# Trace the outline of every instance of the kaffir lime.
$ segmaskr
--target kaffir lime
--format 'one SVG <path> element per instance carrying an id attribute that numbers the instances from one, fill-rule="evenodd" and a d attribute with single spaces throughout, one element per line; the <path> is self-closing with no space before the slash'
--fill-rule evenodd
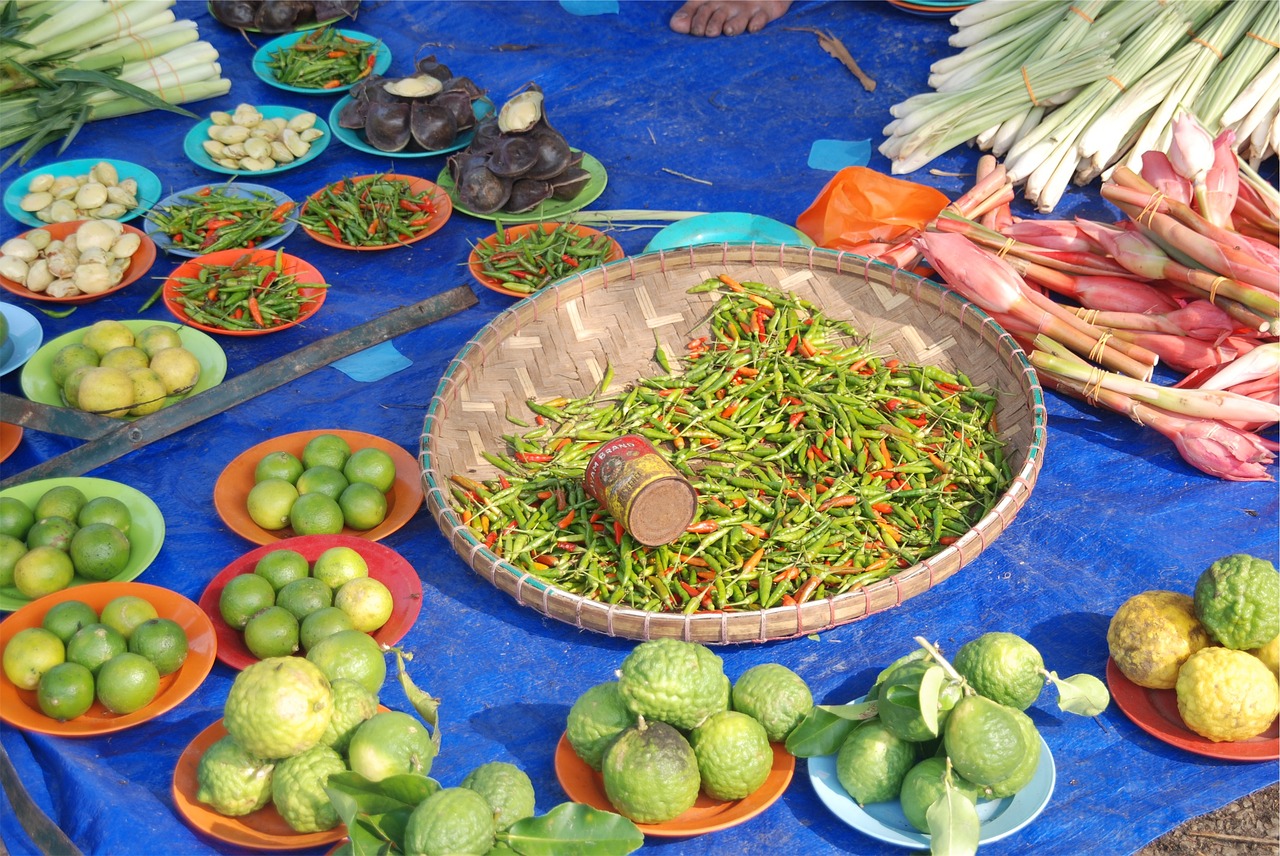
<path id="1" fill-rule="evenodd" d="M 672 726 L 664 722 L 640 720 L 639 724 L 623 731 L 606 752 L 602 768 L 604 786 L 607 797 L 617 811 L 635 822 L 652 824 L 665 822 L 676 818 L 694 804 L 700 789 L 700 778 L 696 753 L 685 738 Z"/>
<path id="2" fill-rule="evenodd" d="M 570 709 L 567 720 L 566 738 L 580 759 L 597 771 L 601 769 L 605 753 L 614 740 L 626 729 L 636 724 L 636 717 L 626 705 L 619 692 L 617 681 L 609 681 L 591 687 L 576 700 Z"/>
<path id="3" fill-rule="evenodd" d="M 228 816 L 242 816 L 262 808 L 270 801 L 274 763 L 248 754 L 231 736 L 224 736 L 204 751 L 197 766 L 197 800 L 207 805 L 220 814 Z"/>
<path id="4" fill-rule="evenodd" d="M 747 669 L 732 686 L 732 708 L 752 716 L 764 727 L 770 741 L 782 742 L 794 727 L 813 709 L 813 699 L 809 687 L 799 675 L 785 666 L 775 663 L 763 663 Z"/>
<path id="5" fill-rule="evenodd" d="M 747 714 L 735 711 L 723 711 L 713 715 L 691 733 L 690 742 L 695 751 L 703 790 L 711 797 L 722 800 L 738 800 L 753 793 L 764 783 L 773 765 L 773 753 L 765 728 L 756 720 Z"/>
<path id="6" fill-rule="evenodd" d="M 323 831 L 337 826 L 341 820 L 325 789 L 329 776 L 347 769 L 342 757 L 334 750 L 324 745 L 318 745 L 299 754 L 285 759 L 277 764 L 272 777 L 272 802 L 281 816 L 294 831 L 302 833 Z"/>
<path id="7" fill-rule="evenodd" d="M 713 714 L 728 709 L 730 682 L 724 674 L 721 658 L 704 645 L 670 638 L 661 638 L 640 643 L 624 660 L 619 671 L 618 690 L 631 712 L 650 720 L 658 720 L 686 730 L 695 728 Z"/>
<path id="8" fill-rule="evenodd" d="M 498 831 L 504 831 L 517 821 L 533 815 L 535 810 L 535 793 L 530 777 L 513 764 L 494 760 L 476 768 L 463 779 L 461 786 L 475 791 L 481 795 L 492 808 L 495 826 Z"/>

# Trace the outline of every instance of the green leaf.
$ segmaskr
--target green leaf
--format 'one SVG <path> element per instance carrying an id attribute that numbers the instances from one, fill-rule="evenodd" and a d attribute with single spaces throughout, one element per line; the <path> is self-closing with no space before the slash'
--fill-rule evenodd
<path id="1" fill-rule="evenodd" d="M 893 670 L 904 664 L 925 659 L 929 655 L 925 650 L 918 648 L 896 660 L 878 674 L 875 682 L 877 685 L 882 683 Z"/>
<path id="2" fill-rule="evenodd" d="M 100 87 L 121 95 L 134 98 L 153 109 L 163 110 L 198 119 L 198 115 L 178 105 L 169 103 L 152 92 L 108 74 L 98 71 L 69 68 L 62 68 L 53 73 L 52 78 L 59 82 L 82 83 Z"/>
<path id="3" fill-rule="evenodd" d="M 843 705 L 821 705 L 821 709 L 847 720 L 860 721 L 873 718 L 877 715 L 878 703 L 874 702 L 862 702 Z"/>
<path id="4" fill-rule="evenodd" d="M 412 809 L 441 787 L 436 781 L 426 776 L 412 773 L 394 775 L 375 783 L 357 773 L 348 771 L 331 775 L 326 786 L 331 801 L 341 817 L 349 824 L 348 816 L 353 817 L 357 814 L 378 815 L 406 807 Z"/>
<path id="5" fill-rule="evenodd" d="M 405 659 L 412 659 L 412 653 L 408 654 L 398 647 L 388 649 L 393 652 L 396 658 L 398 679 L 407 697 L 422 718 L 432 729 L 432 740 L 436 747 L 438 754 L 441 747 L 442 737 L 438 714 L 440 699 L 434 697 L 417 687 L 405 668 Z"/>
<path id="6" fill-rule="evenodd" d="M 505 843 L 512 849 L 523 856 L 622 856 L 638 849 L 644 844 L 644 835 L 631 820 L 614 813 L 602 811 L 577 803 L 562 803 L 543 816 L 522 819 L 513 824 L 504 837 Z"/>
<path id="7" fill-rule="evenodd" d="M 930 851 L 933 856 L 971 856 L 977 853 L 980 834 L 980 822 L 974 803 L 948 781 L 945 790 L 926 810 L 926 820 L 930 836 Z"/>
<path id="8" fill-rule="evenodd" d="M 1062 711 L 1083 716 L 1096 716 L 1106 709 L 1110 700 L 1110 695 L 1104 683 L 1095 676 L 1085 673 L 1078 674 L 1064 679 L 1058 677 L 1056 672 L 1046 672 L 1047 679 L 1057 687 L 1059 694 L 1058 706 Z"/>
<path id="9" fill-rule="evenodd" d="M 785 747 L 793 756 L 805 758 L 824 756 L 837 752 L 847 736 L 861 723 L 846 719 L 821 707 L 814 707 L 797 725 L 788 736 L 785 742 Z"/>
<path id="10" fill-rule="evenodd" d="M 349 856 L 385 856 L 393 851 L 393 844 L 384 837 L 374 824 L 365 818 L 360 817 L 353 823 L 346 824 L 349 840 L 343 846 Z"/>
<path id="11" fill-rule="evenodd" d="M 923 722 L 932 735 L 937 736 L 939 732 L 939 698 L 943 683 L 947 678 L 944 668 L 935 665 L 928 668 L 922 676 L 918 696 L 919 708 Z"/>

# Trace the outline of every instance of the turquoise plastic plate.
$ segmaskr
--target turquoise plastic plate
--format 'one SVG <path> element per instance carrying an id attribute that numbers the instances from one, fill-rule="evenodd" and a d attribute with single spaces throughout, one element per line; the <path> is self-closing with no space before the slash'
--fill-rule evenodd
<path id="1" fill-rule="evenodd" d="M 97 478 L 76 477 L 47 479 L 30 482 L 0 491 L 0 496 L 17 498 L 31 508 L 48 489 L 64 485 L 76 486 L 90 500 L 104 496 L 114 497 L 124 503 L 131 513 L 131 527 L 128 534 L 131 549 L 128 563 L 121 573 L 107 581 L 93 581 L 78 577 L 73 579 L 72 586 L 101 582 L 126 582 L 137 578 L 154 560 L 159 552 L 165 536 L 165 521 L 158 506 L 145 494 L 123 483 Z M 0 611 L 14 611 L 29 603 L 30 599 L 23 595 L 13 586 L 0 587 Z"/>
<path id="2" fill-rule="evenodd" d="M 6 303 L 0 303 L 0 312 L 8 322 L 9 330 L 8 342 L 0 346 L 0 375 L 6 374 L 25 364 L 38 351 L 43 338 L 43 331 L 36 317 L 22 308 Z"/>
<path id="3" fill-rule="evenodd" d="M 250 177 L 270 175 L 297 168 L 315 159 L 328 147 L 332 135 L 329 127 L 317 113 L 315 127 L 323 132 L 322 136 L 311 142 L 309 151 L 302 157 L 286 164 L 279 164 L 271 169 L 254 171 L 230 169 L 216 163 L 204 150 L 202 144 L 208 137 L 208 130 L 212 124 L 212 119 L 205 119 L 193 127 L 184 138 L 184 151 L 187 157 L 198 166 L 211 171 L 231 175 Z M 257 108 L 265 118 L 283 117 L 287 120 L 307 112 L 315 112 L 296 108 L 272 105 Z"/>
<path id="4" fill-rule="evenodd" d="M 437 176 L 436 183 L 448 193 L 456 210 L 474 217 L 510 224 L 533 222 L 554 221 L 584 208 L 598 198 L 604 191 L 607 184 L 607 174 L 602 164 L 589 154 L 583 153 L 582 166 L 591 176 L 587 184 L 573 199 L 564 201 L 549 199 L 530 211 L 519 214 L 512 214 L 501 211 L 486 214 L 474 212 L 458 202 L 455 185 L 447 167 Z"/>
<path id="5" fill-rule="evenodd" d="M 309 88 L 293 86 L 279 81 L 269 64 L 275 53 L 289 48 L 302 39 L 308 37 L 308 33 L 290 33 L 272 40 L 257 50 L 252 59 L 252 67 L 255 74 L 262 80 L 272 86 L 290 92 L 309 95 L 321 95 L 340 94 L 349 90 L 355 82 L 327 89 L 318 87 Z M 375 57 L 372 73 L 380 76 L 390 67 L 392 59 L 389 47 L 378 38 L 355 30 L 338 29 L 337 34 L 348 38 L 376 44 Z"/>
<path id="6" fill-rule="evenodd" d="M 167 402 L 166 406 L 221 383 L 227 371 L 227 358 L 221 346 L 211 337 L 199 330 L 172 322 L 144 319 L 128 319 L 121 322 L 135 333 L 157 324 L 175 327 L 184 347 L 196 356 L 201 366 L 200 378 L 191 392 L 181 398 L 174 398 Z M 60 389 L 52 376 L 52 365 L 57 353 L 63 346 L 80 342 L 87 328 L 83 328 L 55 338 L 37 350 L 25 366 L 20 378 L 21 388 L 28 399 L 53 406 L 66 407 Z M 139 417 L 121 417 L 129 421 Z"/>
<path id="7" fill-rule="evenodd" d="M 130 162 L 108 158 L 84 158 L 56 163 L 30 171 L 13 182 L 4 192 L 3 205 L 6 212 L 20 222 L 35 227 L 47 225 L 32 214 L 21 209 L 20 200 L 27 192 L 31 182 L 36 176 L 48 174 L 58 177 L 87 175 L 97 163 L 107 162 L 114 166 L 120 179 L 133 178 L 137 183 L 137 206 L 118 219 L 126 222 L 144 213 L 160 198 L 163 192 L 160 179 L 152 172 L 144 167 Z"/>
<path id="8" fill-rule="evenodd" d="M 436 150 L 407 149 L 397 152 L 387 152 L 376 148 L 367 143 L 361 131 L 339 127 L 338 117 L 344 106 L 353 100 L 348 94 L 338 101 L 331 110 L 328 121 L 333 134 L 339 141 L 356 150 L 383 157 L 398 158 L 420 158 L 433 157 L 458 151 L 468 146 L 474 138 L 474 128 L 458 135 L 453 144 L 447 147 Z M 478 121 L 492 113 L 495 108 L 493 102 L 483 97 L 473 102 L 473 113 Z"/>
<path id="9" fill-rule="evenodd" d="M 237 197 L 252 198 L 254 194 L 262 194 L 270 198 L 278 205 L 292 201 L 288 195 L 264 185 L 237 182 L 233 180 L 226 183 L 214 185 L 208 184 L 197 185 L 172 194 L 159 201 L 149 213 L 162 212 L 175 207 L 180 208 L 193 203 L 183 197 L 192 196 L 206 188 L 213 187 L 223 194 Z M 158 249 L 177 256 L 198 257 L 202 252 L 174 246 L 171 236 L 159 229 L 149 215 L 144 222 L 144 231 L 154 242 Z M 280 244 L 296 230 L 298 223 L 295 217 L 286 216 L 283 232 L 257 245 L 260 250 Z"/>
<path id="10" fill-rule="evenodd" d="M 657 232 L 645 248 L 644 253 L 708 244 L 779 244 L 814 246 L 813 240 L 797 229 L 782 222 L 758 215 L 738 212 L 712 212 L 677 221 Z"/>
<path id="11" fill-rule="evenodd" d="M 913 849 L 926 850 L 930 849 L 930 837 L 918 831 L 909 823 L 896 800 L 870 804 L 863 806 L 858 805 L 839 782 L 836 773 L 836 754 L 807 759 L 811 783 L 820 800 L 839 818 L 862 833 L 887 843 Z M 981 822 L 979 844 L 987 844 L 1005 838 L 1022 829 L 1038 817 L 1050 800 L 1056 781 L 1056 768 L 1049 748 L 1041 736 L 1041 754 L 1038 768 L 1031 782 L 1012 797 L 996 800 L 982 800 L 976 806 Z"/>

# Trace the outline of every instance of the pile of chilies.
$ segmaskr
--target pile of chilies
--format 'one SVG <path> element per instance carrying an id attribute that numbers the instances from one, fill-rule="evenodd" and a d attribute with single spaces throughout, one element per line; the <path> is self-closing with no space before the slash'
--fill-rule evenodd
<path id="1" fill-rule="evenodd" d="M 992 314 L 1026 349 L 1044 384 L 1123 414 L 1171 439 L 1185 460 L 1206 473 L 1233 481 L 1268 481 L 1278 443 L 1258 433 L 1280 422 L 1280 254 L 1277 244 L 1280 194 L 1239 167 L 1230 130 L 1212 138 L 1192 117 L 1180 115 L 1170 150 L 1144 152 L 1140 172 L 1119 166 L 1102 188 L 1102 195 L 1127 216 L 1116 225 L 1088 220 L 1016 220 L 1008 209 L 1013 187 L 1005 168 L 989 155 L 982 157 L 976 185 L 923 230 L 890 247 L 863 247 L 860 253 L 909 269 L 923 257 L 949 286 Z M 1150 382 L 1157 361 L 1183 376 L 1168 386 Z"/>

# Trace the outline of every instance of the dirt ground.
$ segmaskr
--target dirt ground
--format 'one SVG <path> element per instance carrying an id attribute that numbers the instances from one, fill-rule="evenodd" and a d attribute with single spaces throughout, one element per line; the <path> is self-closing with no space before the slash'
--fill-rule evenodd
<path id="1" fill-rule="evenodd" d="M 1280 852 L 1280 785 L 1273 784 L 1209 814 L 1192 819 L 1138 851 L 1136 856 L 1269 856 Z"/>

